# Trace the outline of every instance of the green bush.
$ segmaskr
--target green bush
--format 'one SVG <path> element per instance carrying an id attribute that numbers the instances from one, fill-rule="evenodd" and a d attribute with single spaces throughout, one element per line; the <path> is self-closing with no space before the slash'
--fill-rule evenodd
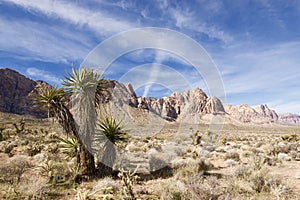
<path id="1" fill-rule="evenodd" d="M 281 138 L 282 140 L 290 142 L 295 142 L 300 141 L 300 139 L 298 135 L 299 134 L 289 134 L 291 135 L 285 134 L 287 135 L 282 135 Z"/>

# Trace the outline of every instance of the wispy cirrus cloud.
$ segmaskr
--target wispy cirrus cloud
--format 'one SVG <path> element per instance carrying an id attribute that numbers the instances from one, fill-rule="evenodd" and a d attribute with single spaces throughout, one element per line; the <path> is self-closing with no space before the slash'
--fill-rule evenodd
<path id="1" fill-rule="evenodd" d="M 6 39 L 0 40 L 0 51 L 11 52 L 11 56 L 12 55 L 19 59 L 28 59 L 55 62 L 69 63 L 69 61 L 73 61 L 84 57 L 89 51 L 92 45 L 90 41 L 83 35 L 79 33 L 75 34 L 71 34 L 71 31 L 57 26 L 49 27 L 45 25 L 25 20 L 19 20 L 13 21 L 0 17 L 0 30 L 6 30 L 0 33 L 1 37 Z M 17 54 L 14 52 L 18 52 Z"/>
<path id="2" fill-rule="evenodd" d="M 62 83 L 62 80 L 57 77 L 57 75 L 55 75 L 49 71 L 43 70 L 36 68 L 27 68 L 26 70 L 26 74 L 30 77 L 34 79 L 40 79 L 52 84 L 59 85 Z"/>
<path id="3" fill-rule="evenodd" d="M 174 9 L 170 9 L 170 14 L 175 21 L 176 26 L 182 30 L 186 29 L 203 33 L 207 35 L 208 37 L 212 38 L 217 39 L 225 43 L 231 42 L 234 38 L 230 35 L 225 33 L 226 32 L 217 27 L 213 25 L 209 25 L 206 23 L 200 20 L 198 16 L 197 16 L 192 12 L 187 9 L 188 10 Z"/>
<path id="4" fill-rule="evenodd" d="M 269 105 L 281 111 L 286 108 L 285 112 L 300 112 L 299 106 L 295 103 L 300 98 L 300 94 L 296 91 L 300 91 L 300 80 L 299 67 L 300 59 L 298 55 L 300 54 L 300 42 L 287 42 L 263 47 L 256 46 L 254 49 L 245 49 L 240 46 L 238 47 L 234 47 L 219 57 L 215 60 L 221 70 L 222 71 L 226 94 L 231 97 L 231 103 L 241 103 L 246 100 L 240 98 L 248 95 L 248 100 L 252 105 L 273 102 L 275 98 L 279 103 L 273 103 Z M 283 107 L 283 104 L 288 106 Z"/>
<path id="5" fill-rule="evenodd" d="M 112 15 L 102 10 L 90 9 L 86 8 L 83 6 L 78 5 L 74 2 L 66 1 L 62 1 L 42 0 L 44 1 L 29 0 L 25 1 L 21 0 L 4 0 L 11 3 L 12 3 L 32 12 L 39 12 L 44 14 L 52 18 L 57 18 L 73 24 L 82 28 L 86 26 L 95 31 L 100 35 L 107 35 L 132 28 L 136 26 L 132 22 L 124 20 L 124 18 L 114 15 Z"/>

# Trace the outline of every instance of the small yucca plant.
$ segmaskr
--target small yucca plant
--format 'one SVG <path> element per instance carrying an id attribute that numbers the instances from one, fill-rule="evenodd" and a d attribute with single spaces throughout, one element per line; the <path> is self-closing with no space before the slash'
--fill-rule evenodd
<path id="1" fill-rule="evenodd" d="M 117 121 L 116 119 L 111 116 L 109 116 L 104 118 L 101 122 L 97 124 L 98 132 L 94 138 L 96 143 L 104 144 L 103 149 L 102 147 L 103 153 L 103 154 L 98 165 L 98 166 L 102 166 L 103 175 L 107 175 L 111 173 L 112 173 L 112 168 L 116 159 L 116 146 L 122 146 L 120 145 L 128 140 L 128 136 L 126 132 L 125 133 L 124 128 L 121 121 Z"/>
<path id="2" fill-rule="evenodd" d="M 102 134 L 103 133 L 110 142 L 116 145 L 119 145 L 119 143 L 127 141 L 128 137 L 127 133 L 124 130 L 124 128 L 121 121 L 118 122 L 116 119 L 111 116 L 107 116 L 109 117 L 105 117 L 103 121 L 97 124 L 100 130 Z"/>
<path id="3" fill-rule="evenodd" d="M 61 148 L 62 152 L 65 156 L 65 159 L 70 159 L 76 157 L 79 151 L 78 146 L 78 140 L 75 138 L 74 137 L 70 138 L 64 138 L 58 137 L 58 139 L 61 143 L 62 144 Z"/>
<path id="4" fill-rule="evenodd" d="M 38 107 L 45 108 L 46 108 L 48 112 L 48 118 L 49 118 L 51 114 L 56 114 L 61 110 L 62 110 L 63 105 L 66 101 L 65 97 L 65 93 L 63 89 L 49 86 L 49 87 L 42 88 L 40 89 L 40 93 L 36 98 L 36 104 L 40 106 Z"/>

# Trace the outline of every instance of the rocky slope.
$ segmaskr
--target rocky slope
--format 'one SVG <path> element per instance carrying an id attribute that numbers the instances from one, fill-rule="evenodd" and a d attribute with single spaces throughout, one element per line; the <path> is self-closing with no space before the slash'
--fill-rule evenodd
<path id="1" fill-rule="evenodd" d="M 278 120 L 281 124 L 294 125 L 299 125 L 300 123 L 300 116 L 295 114 L 287 113 L 283 114 L 281 114 L 278 116 Z"/>
<path id="2" fill-rule="evenodd" d="M 226 113 L 221 102 L 217 97 L 208 98 L 207 96 L 201 89 L 197 88 L 193 90 L 189 90 L 182 93 L 174 93 L 170 96 L 161 98 L 145 97 L 137 97 L 131 85 L 130 84 L 126 85 L 119 83 L 116 81 L 106 81 L 105 86 L 106 84 L 107 91 L 103 100 L 104 103 L 110 103 L 110 107 L 116 107 L 124 112 L 129 109 L 127 106 L 137 109 L 142 112 L 152 113 L 160 117 L 169 121 L 173 121 L 180 120 L 183 116 L 190 115 L 196 115 L 217 114 Z M 112 109 L 116 111 L 116 108 Z"/>
<path id="3" fill-rule="evenodd" d="M 273 110 L 266 105 L 260 105 L 253 107 L 244 104 L 235 106 L 229 105 L 223 105 L 221 101 L 216 97 L 208 97 L 201 89 L 197 88 L 193 90 L 189 90 L 182 93 L 174 93 L 168 97 L 159 98 L 147 97 L 137 97 L 132 86 L 123 84 L 116 81 L 107 80 L 103 82 L 107 89 L 102 96 L 102 104 L 100 109 L 102 113 L 111 113 L 117 117 L 131 123 L 136 123 L 133 125 L 158 124 L 163 124 L 163 120 L 174 121 L 183 121 L 193 123 L 209 123 L 212 117 L 223 118 L 225 123 L 260 124 L 273 124 L 296 125 L 300 125 L 300 116 L 292 114 L 287 114 L 279 115 Z M 40 81 L 34 81 L 29 79 L 15 71 L 10 69 L 0 69 L 0 111 L 5 112 L 19 114 L 28 114 L 40 117 L 46 116 L 46 112 L 43 112 L 34 107 L 33 98 L 38 92 L 38 88 L 45 87 L 47 83 Z"/>
<path id="4" fill-rule="evenodd" d="M 260 105 L 253 107 L 251 107 L 245 104 L 235 106 L 229 105 L 224 105 L 226 113 L 230 115 L 230 117 L 239 121 L 243 123 L 252 123 L 259 124 L 274 123 L 278 121 L 278 117 L 277 113 L 273 110 L 269 109 L 267 105 Z"/>
<path id="5" fill-rule="evenodd" d="M 116 81 L 107 81 L 106 86 L 108 89 L 104 102 L 109 103 L 110 110 L 113 110 L 113 113 L 123 113 L 123 119 L 131 115 L 131 120 L 137 120 L 135 116 L 143 117 L 150 113 L 169 121 L 180 121 L 184 119 L 191 119 L 189 116 L 197 117 L 199 121 L 206 119 L 208 115 L 220 116 L 224 118 L 226 123 L 257 124 L 272 124 L 295 125 L 300 125 L 300 116 L 291 114 L 278 115 L 275 110 L 270 109 L 267 105 L 260 105 L 252 107 L 245 104 L 233 106 L 231 105 L 223 105 L 221 101 L 216 97 L 208 97 L 201 89 L 197 88 L 193 90 L 189 90 L 182 93 L 174 93 L 170 96 L 161 98 L 145 97 L 137 97 L 131 85 L 125 85 Z M 137 114 L 138 111 L 141 114 Z"/>
<path id="6" fill-rule="evenodd" d="M 13 70 L 5 68 L 6 69 L 0 69 L 0 111 L 3 112 L 18 114 L 27 114 L 39 117 L 45 116 L 45 112 L 43 112 L 36 108 L 33 101 L 34 94 L 37 94 L 38 88 L 43 87 L 46 83 L 42 81 L 34 81 L 28 78 Z"/>

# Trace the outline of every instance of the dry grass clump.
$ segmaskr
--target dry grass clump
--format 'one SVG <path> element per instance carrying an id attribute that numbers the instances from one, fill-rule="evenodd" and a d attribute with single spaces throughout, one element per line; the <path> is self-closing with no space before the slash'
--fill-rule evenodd
<path id="1" fill-rule="evenodd" d="M 213 165 L 209 162 L 207 160 L 201 159 L 196 159 L 198 160 L 193 160 L 178 168 L 174 174 L 174 178 L 182 181 L 187 182 L 191 179 L 195 177 L 198 177 L 207 174 L 208 171 L 213 169 Z"/>
<path id="2" fill-rule="evenodd" d="M 24 156 L 15 156 L 7 162 L 0 165 L 0 182 L 8 182 L 12 184 L 16 184 L 20 182 L 21 177 L 24 172 L 32 166 Z"/>
<path id="3" fill-rule="evenodd" d="M 246 185 L 244 192 L 247 193 L 258 196 L 268 196 L 269 199 L 273 196 L 284 199 L 289 197 L 291 195 L 291 191 L 282 181 L 280 177 L 274 175 L 270 175 L 268 170 L 263 162 L 263 160 L 256 157 L 254 158 L 252 166 L 248 165 L 242 165 L 236 166 L 232 172 L 233 176 L 237 178 L 242 181 L 242 185 Z M 232 187 L 238 191 L 242 188 L 239 187 Z"/>
<path id="4" fill-rule="evenodd" d="M 227 199 L 231 196 L 229 192 L 225 190 L 224 185 L 224 179 L 220 179 L 214 176 L 201 176 L 196 178 L 189 180 L 191 181 L 186 182 L 172 178 L 168 180 L 162 188 L 159 194 L 159 198 L 162 200 L 176 199 L 177 200 L 197 200 L 201 199 L 205 200 L 216 199 Z"/>
<path id="5" fill-rule="evenodd" d="M 236 161 L 240 161 L 240 156 L 238 152 L 234 150 L 230 150 L 232 151 L 226 152 L 224 160 L 225 159 L 226 160 L 231 159 Z"/>

